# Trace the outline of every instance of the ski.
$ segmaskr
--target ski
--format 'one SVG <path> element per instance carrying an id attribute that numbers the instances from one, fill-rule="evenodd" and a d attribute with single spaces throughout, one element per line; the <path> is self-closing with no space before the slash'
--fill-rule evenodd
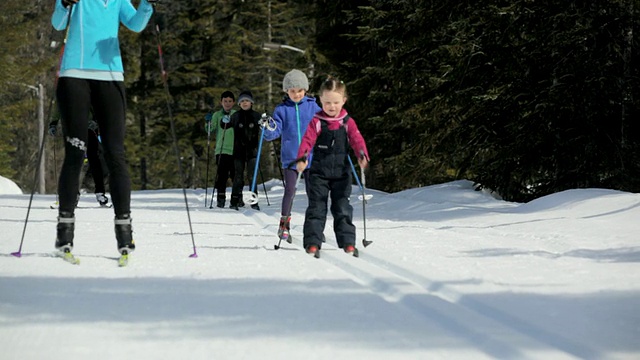
<path id="1" fill-rule="evenodd" d="M 112 208 L 113 205 L 112 204 L 108 204 L 106 205 L 101 205 L 98 207 L 103 208 Z M 76 206 L 76 208 L 81 209 L 87 209 L 92 208 L 94 207 L 88 206 Z M 56 204 L 52 204 L 51 206 L 50 204 L 50 209 L 58 209 L 60 205 Z"/>
<path id="2" fill-rule="evenodd" d="M 282 236 L 284 237 L 279 237 L 278 243 L 274 245 L 274 249 L 276 250 L 280 249 L 281 246 L 280 245 L 282 242 L 282 240 L 285 240 L 287 243 L 292 244 L 293 239 L 289 236 Z"/>
<path id="3" fill-rule="evenodd" d="M 320 249 L 318 249 L 314 252 L 305 252 L 308 254 L 312 256 L 317 259 L 319 259 L 321 257 L 320 252 L 321 252 Z"/>
<path id="4" fill-rule="evenodd" d="M 274 245 L 274 249 L 277 250 L 280 248 L 280 244 L 282 243 L 282 240 L 286 241 L 287 243 L 292 244 L 293 240 L 292 236 L 288 233 L 285 233 L 281 235 L 283 236 L 279 236 L 279 240 L 277 244 Z"/>
<path id="5" fill-rule="evenodd" d="M 55 255 L 61 258 L 65 261 L 71 264 L 75 265 L 79 265 L 80 263 L 80 259 L 74 256 L 69 250 L 64 250 L 66 251 L 57 251 Z"/>
<path id="6" fill-rule="evenodd" d="M 126 251 L 122 253 L 118 260 L 118 266 L 121 267 L 125 267 L 128 265 L 129 259 L 129 255 Z"/>

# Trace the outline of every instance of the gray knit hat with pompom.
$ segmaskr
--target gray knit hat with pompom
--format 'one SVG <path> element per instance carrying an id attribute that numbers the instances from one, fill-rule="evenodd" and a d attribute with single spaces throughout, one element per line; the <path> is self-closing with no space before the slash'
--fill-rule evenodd
<path id="1" fill-rule="evenodd" d="M 284 76 L 283 83 L 283 89 L 286 93 L 290 89 L 295 88 L 304 89 L 305 91 L 309 91 L 309 84 L 307 76 L 301 71 L 297 69 L 293 69 Z"/>

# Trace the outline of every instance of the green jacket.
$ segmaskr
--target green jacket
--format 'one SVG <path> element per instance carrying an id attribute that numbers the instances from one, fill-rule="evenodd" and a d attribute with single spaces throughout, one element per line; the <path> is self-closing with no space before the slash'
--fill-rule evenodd
<path id="1" fill-rule="evenodd" d="M 213 114 L 211 122 L 212 126 L 216 126 L 216 137 L 215 154 L 218 155 L 222 154 L 233 155 L 234 141 L 234 130 L 230 120 L 231 116 L 236 110 L 232 109 L 227 116 L 222 109 Z M 229 122 L 224 123 L 225 115 Z"/>

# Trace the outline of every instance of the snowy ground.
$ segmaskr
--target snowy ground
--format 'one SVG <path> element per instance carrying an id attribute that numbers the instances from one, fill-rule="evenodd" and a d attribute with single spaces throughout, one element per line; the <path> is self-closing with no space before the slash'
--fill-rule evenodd
<path id="1" fill-rule="evenodd" d="M 322 259 L 315 259 L 303 252 L 300 244 L 306 199 L 303 187 L 297 192 L 292 223 L 295 242 L 273 250 L 283 189 L 277 180 L 268 183 L 269 207 L 261 190 L 261 212 L 250 210 L 209 209 L 204 203 L 204 190 L 187 190 L 197 258 L 190 257 L 194 252 L 182 190 L 134 192 L 132 201 L 136 248 L 129 267 L 117 268 L 112 209 L 98 208 L 92 195 L 82 195 L 77 212 L 75 252 L 82 262 L 77 267 L 52 256 L 57 211 L 49 209 L 55 195 L 34 196 L 20 258 L 10 255 L 19 249 L 30 195 L 0 194 L 0 359 L 8 359 L 346 359 L 567 359 L 640 359 L 640 195 L 600 189 L 566 191 L 525 204 L 504 202 L 472 189 L 470 182 L 461 181 L 389 194 L 374 191 L 366 210 L 366 238 L 374 243 L 363 248 L 362 201 L 352 198 L 361 258 L 350 257 L 336 249 L 329 216 Z"/>

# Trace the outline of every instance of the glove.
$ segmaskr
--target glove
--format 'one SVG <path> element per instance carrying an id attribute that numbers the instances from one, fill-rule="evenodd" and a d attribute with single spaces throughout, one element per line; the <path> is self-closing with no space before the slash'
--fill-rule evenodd
<path id="1" fill-rule="evenodd" d="M 297 173 L 302 173 L 306 168 L 308 164 L 308 160 L 307 153 L 306 153 L 301 157 L 299 158 L 294 161 L 296 165 L 296 170 L 299 172 Z"/>
<path id="2" fill-rule="evenodd" d="M 56 135 L 57 131 L 57 125 L 55 124 L 50 124 L 49 127 L 48 131 L 49 135 L 54 136 Z"/>
<path id="3" fill-rule="evenodd" d="M 365 169 L 367 167 L 369 160 L 366 155 L 365 156 L 364 150 L 360 150 L 360 156 L 358 159 L 358 163 L 361 169 Z"/>
<path id="4" fill-rule="evenodd" d="M 212 113 L 207 113 L 204 118 L 206 122 L 211 122 L 212 118 Z"/>
<path id="5" fill-rule="evenodd" d="M 80 0 L 62 0 L 61 2 L 63 6 L 64 7 L 66 8 L 70 6 L 71 5 L 75 4 Z"/>
<path id="6" fill-rule="evenodd" d="M 273 121 L 273 118 L 265 113 L 263 113 L 259 121 L 259 125 L 263 128 L 267 126 L 270 121 Z"/>

